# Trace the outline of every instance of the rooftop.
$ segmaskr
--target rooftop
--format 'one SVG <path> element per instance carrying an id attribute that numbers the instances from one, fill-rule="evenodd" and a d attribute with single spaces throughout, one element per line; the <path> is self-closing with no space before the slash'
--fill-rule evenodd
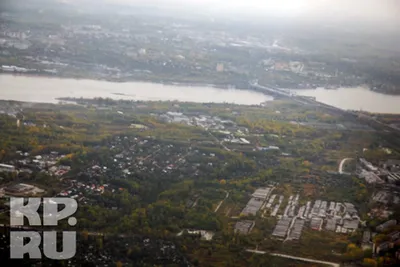
<path id="1" fill-rule="evenodd" d="M 256 222 L 247 220 L 245 221 L 238 221 L 235 225 L 235 232 L 240 232 L 238 233 L 246 234 L 250 232 L 255 223 Z"/>

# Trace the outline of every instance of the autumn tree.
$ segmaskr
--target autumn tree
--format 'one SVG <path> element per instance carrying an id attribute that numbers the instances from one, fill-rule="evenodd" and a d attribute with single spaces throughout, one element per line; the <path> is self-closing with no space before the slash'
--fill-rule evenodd
<path id="1" fill-rule="evenodd" d="M 88 236 L 89 234 L 87 230 L 86 230 L 82 232 L 82 236 L 85 241 L 89 240 L 88 239 Z"/>
<path id="2" fill-rule="evenodd" d="M 364 258 L 363 261 L 363 266 L 366 267 L 377 267 L 377 263 L 376 260 L 375 260 L 371 258 Z"/>
<path id="3" fill-rule="evenodd" d="M 355 245 L 355 244 L 352 243 L 347 246 L 346 254 L 343 254 L 343 259 L 346 261 L 358 261 L 364 258 L 364 253 L 362 249 Z"/>

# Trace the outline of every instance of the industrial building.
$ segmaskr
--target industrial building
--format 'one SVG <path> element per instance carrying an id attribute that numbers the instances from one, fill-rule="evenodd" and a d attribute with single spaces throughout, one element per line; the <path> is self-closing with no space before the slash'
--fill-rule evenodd
<path id="1" fill-rule="evenodd" d="M 285 237 L 289 228 L 290 224 L 292 220 L 293 219 L 291 219 L 287 217 L 282 217 L 278 222 L 272 234 L 272 236 L 283 238 Z"/>
<path id="2" fill-rule="evenodd" d="M 325 229 L 329 231 L 335 231 L 337 222 L 337 219 L 333 218 L 334 219 L 328 219 L 326 220 L 326 224 Z"/>
<path id="3" fill-rule="evenodd" d="M 267 187 L 269 188 L 259 188 L 252 194 L 252 198 L 249 201 L 244 209 L 242 210 L 241 215 L 247 216 L 248 215 L 256 215 L 272 191 L 272 188 Z"/>
<path id="4" fill-rule="evenodd" d="M 246 220 L 244 221 L 238 221 L 235 225 L 235 232 L 237 232 L 243 234 L 247 234 L 251 231 L 255 224 L 255 222 L 253 221 Z"/>
<path id="5" fill-rule="evenodd" d="M 304 211 L 306 210 L 306 206 L 301 206 L 299 209 L 297 216 L 298 217 L 303 218 Z"/>
<path id="6" fill-rule="evenodd" d="M 378 168 L 374 166 L 369 162 L 366 160 L 362 158 L 359 159 L 359 160 L 362 165 L 370 171 L 372 171 L 373 172 L 378 170 Z"/>
<path id="7" fill-rule="evenodd" d="M 338 214 L 342 213 L 342 209 L 343 205 L 341 203 L 337 203 L 336 202 L 335 213 Z"/>
<path id="8" fill-rule="evenodd" d="M 389 171 L 388 176 L 387 178 L 390 183 L 396 183 L 400 182 L 400 173 L 394 173 L 390 172 Z"/>
<path id="9" fill-rule="evenodd" d="M 263 204 L 264 202 L 264 200 L 262 200 L 255 198 L 251 198 L 244 209 L 242 210 L 241 215 L 247 216 L 250 215 L 256 215 L 256 214 L 259 210 Z"/>
<path id="10" fill-rule="evenodd" d="M 310 217 L 313 216 L 317 216 L 319 214 L 319 210 L 322 202 L 320 201 L 322 200 L 316 200 L 313 207 L 311 212 Z"/>
<path id="11" fill-rule="evenodd" d="M 317 217 L 313 217 L 311 220 L 310 227 L 311 225 L 311 229 L 315 230 L 320 231 L 323 223 L 323 219 Z"/>
<path id="12" fill-rule="evenodd" d="M 306 205 L 306 209 L 303 216 L 305 218 L 307 218 L 309 215 L 311 207 L 311 201 L 308 201 Z"/>
<path id="13" fill-rule="evenodd" d="M 362 170 L 360 174 L 359 173 L 359 178 L 361 178 L 365 179 L 366 182 L 372 184 L 372 183 L 376 183 L 381 184 L 385 182 L 375 173 L 370 171 L 368 171 Z"/>
<path id="14" fill-rule="evenodd" d="M 251 195 L 255 198 L 263 199 L 265 200 L 268 196 L 271 190 L 271 188 L 259 188 Z"/>
<path id="15" fill-rule="evenodd" d="M 326 210 L 327 206 L 327 201 L 322 201 L 321 204 L 320 209 L 325 210 Z"/>
<path id="16" fill-rule="evenodd" d="M 276 194 L 275 194 L 273 195 L 272 195 L 268 201 L 267 205 L 266 206 L 267 208 L 271 208 L 272 204 L 274 201 L 276 197 Z"/>
<path id="17" fill-rule="evenodd" d="M 296 240 L 300 239 L 301 234 L 305 223 L 305 220 L 297 218 L 289 235 L 289 238 L 292 239 Z"/>
<path id="18" fill-rule="evenodd" d="M 277 214 L 281 204 L 282 204 L 284 198 L 285 197 L 281 195 L 279 198 L 279 200 L 278 204 L 275 205 L 272 212 L 271 211 L 271 216 L 273 216 L 273 217 L 277 216 Z"/>
<path id="19" fill-rule="evenodd" d="M 356 207 L 351 203 L 347 202 L 343 203 L 331 201 L 316 200 L 313 204 L 312 201 L 307 201 L 305 205 L 299 206 L 299 195 L 297 194 L 296 196 L 292 195 L 288 199 L 288 203 L 283 212 L 272 234 L 272 236 L 283 238 L 287 235 L 287 239 L 299 239 L 305 225 L 309 223 L 310 228 L 314 230 L 321 231 L 323 227 L 326 231 L 335 231 L 338 233 L 351 233 L 358 229 L 360 221 Z M 274 206 L 272 204 L 276 197 L 274 194 L 268 202 L 267 206 L 272 208 L 271 216 L 276 216 L 284 196 L 280 196 L 279 203 Z"/>
<path id="20" fill-rule="evenodd" d="M 357 214 L 357 210 L 355 208 L 353 204 L 345 202 L 344 205 L 346 209 L 346 212 L 350 214 L 351 215 Z"/>
<path id="21" fill-rule="evenodd" d="M 0 164 L 0 172 L 11 172 L 15 171 L 15 166 L 6 164 Z"/>
<path id="22" fill-rule="evenodd" d="M 343 223 L 343 229 L 344 227 L 347 231 L 348 232 L 352 232 L 358 229 L 359 221 L 358 219 L 351 219 L 349 220 L 344 220 Z"/>

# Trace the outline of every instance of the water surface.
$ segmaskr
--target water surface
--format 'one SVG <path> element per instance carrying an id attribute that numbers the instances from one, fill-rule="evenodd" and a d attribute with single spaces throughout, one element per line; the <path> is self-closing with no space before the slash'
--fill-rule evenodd
<path id="1" fill-rule="evenodd" d="M 154 83 L 136 82 L 128 82 L 122 83 L 94 80 L 84 80 L 27 76 L 4 74 L 0 76 L 0 99 L 11 100 L 36 102 L 57 103 L 56 98 L 63 97 L 78 97 L 88 98 L 101 97 L 105 98 L 133 100 L 156 101 L 178 100 L 183 102 L 216 103 L 231 103 L 248 105 L 259 104 L 263 102 L 273 100 L 273 97 L 256 92 L 243 90 L 231 89 L 221 89 L 212 87 L 200 86 L 184 86 L 166 85 Z"/>
<path id="2" fill-rule="evenodd" d="M 299 95 L 310 96 L 316 97 L 316 100 L 342 109 L 351 110 L 360 110 L 377 113 L 395 113 L 400 114 L 400 96 L 387 95 L 375 92 L 362 87 L 356 87 L 352 88 L 340 88 L 336 90 L 329 90 L 321 88 L 306 90 L 289 90 Z"/>

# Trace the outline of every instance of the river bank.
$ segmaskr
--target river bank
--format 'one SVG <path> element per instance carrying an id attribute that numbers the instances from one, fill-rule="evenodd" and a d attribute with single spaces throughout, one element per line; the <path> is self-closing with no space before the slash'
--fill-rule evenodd
<path id="1" fill-rule="evenodd" d="M 168 85 L 158 83 L 138 82 L 115 82 L 95 80 L 79 79 L 51 78 L 35 76 L 17 75 L 12 75 L 0 75 L 0 83 L 4 89 L 0 91 L 0 99 L 23 101 L 56 103 L 58 98 L 66 97 L 83 98 L 93 98 L 98 97 L 115 99 L 132 100 L 157 101 L 173 101 L 207 103 L 230 103 L 246 105 L 256 105 L 273 100 L 273 97 L 258 92 L 228 88 L 223 89 L 209 86 L 200 86 Z"/>
<path id="2" fill-rule="evenodd" d="M 113 82 L 100 80 L 74 79 L 42 76 L 2 74 L 0 78 L 1 89 L 0 94 L 0 99 L 37 102 L 48 102 L 53 103 L 57 102 L 56 98 L 64 97 L 85 98 L 92 98 L 97 97 L 128 100 L 161 101 L 173 101 L 207 103 L 230 103 L 248 105 L 257 105 L 275 99 L 263 92 L 246 89 L 220 88 L 216 86 L 188 86 L 181 83 L 168 84 L 144 82 Z M 400 96 L 391 96 L 374 92 L 364 87 L 347 87 L 334 90 L 321 88 L 311 89 L 289 90 L 299 95 L 315 97 L 317 101 L 346 110 L 360 110 L 375 113 L 383 113 L 400 114 Z"/>
<path id="3" fill-rule="evenodd" d="M 340 86 L 336 85 L 328 86 L 324 86 L 318 87 L 320 86 L 314 86 L 310 88 L 306 88 L 301 86 L 296 87 L 292 87 L 292 88 L 288 90 L 300 90 L 298 91 L 305 90 L 312 90 L 310 89 L 316 90 L 321 88 L 325 90 L 338 90 L 342 88 L 349 88 L 360 87 L 365 88 L 370 91 L 380 94 L 391 96 L 400 96 L 400 90 L 398 91 L 388 91 L 383 89 L 379 89 L 379 90 L 367 84 L 363 83 L 364 84 L 356 84 L 351 86 L 345 85 L 347 86 Z"/>
<path id="4" fill-rule="evenodd" d="M 336 89 L 335 90 L 322 88 L 312 89 L 302 89 L 288 90 L 292 93 L 303 96 L 314 97 L 316 101 L 324 103 L 344 110 L 365 111 L 372 113 L 400 114 L 400 95 L 396 96 L 378 93 L 368 89 L 367 87 L 363 87 L 348 87 Z"/>
<path id="5" fill-rule="evenodd" d="M 74 75 L 70 75 L 54 74 L 46 72 L 8 72 L 0 70 L 0 75 L 10 75 L 31 77 L 52 78 L 66 79 L 85 80 L 106 81 L 104 82 L 123 83 L 135 82 L 144 83 L 153 83 L 165 85 L 191 87 L 212 87 L 220 89 L 229 89 L 248 90 L 247 83 L 244 83 L 239 85 L 223 83 L 219 84 L 215 83 L 195 82 L 184 82 L 177 80 L 173 79 L 171 80 L 157 79 L 153 77 L 151 78 L 145 78 L 119 77 L 119 78 L 107 76 L 108 77 L 104 77 L 89 75 L 90 76 Z"/>
<path id="6" fill-rule="evenodd" d="M 212 87 L 222 89 L 228 89 L 249 90 L 248 86 L 248 82 L 238 82 L 232 81 L 231 83 L 199 82 L 183 82 L 182 80 L 171 77 L 167 79 L 158 78 L 153 76 L 147 77 L 142 74 L 140 78 L 132 76 L 126 77 L 117 77 L 107 76 L 91 75 L 87 73 L 81 73 L 74 75 L 70 73 L 53 73 L 45 71 L 33 71 L 17 72 L 5 71 L 0 69 L 0 75 L 10 75 L 35 77 L 69 79 L 84 80 L 91 80 L 104 81 L 118 83 L 138 82 L 149 83 L 154 83 L 166 85 L 190 87 Z M 314 84 L 302 84 L 291 85 L 290 90 L 306 90 L 322 88 L 329 90 L 336 90 L 343 88 L 365 87 L 372 91 L 382 94 L 395 96 L 400 95 L 400 91 L 390 91 L 390 92 L 371 86 L 373 85 L 355 83 L 353 84 L 326 84 L 322 83 Z M 274 87 L 284 88 L 286 87 L 278 84 Z"/>

